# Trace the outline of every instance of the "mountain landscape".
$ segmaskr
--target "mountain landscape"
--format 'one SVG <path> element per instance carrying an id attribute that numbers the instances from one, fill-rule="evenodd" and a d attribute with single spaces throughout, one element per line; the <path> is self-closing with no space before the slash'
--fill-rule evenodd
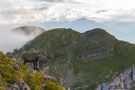
<path id="1" fill-rule="evenodd" d="M 0 0 L 0 90 L 135 90 L 135 24 L 135 0 Z"/>
<path id="2" fill-rule="evenodd" d="M 84 32 L 88 30 L 90 30 L 96 28 L 100 28 L 107 29 L 107 31 L 109 27 L 105 26 L 104 24 L 98 23 L 92 20 L 89 20 L 85 18 L 81 18 L 71 21 L 65 21 L 61 22 L 57 21 L 53 22 L 44 23 L 44 28 L 48 30 L 58 28 L 71 28 L 75 30 L 80 32 Z"/>
<path id="3" fill-rule="evenodd" d="M 116 89 L 114 90 L 121 89 L 133 89 L 134 87 L 134 69 L 135 59 L 134 61 L 135 55 L 134 56 L 135 50 L 135 45 L 127 42 L 121 41 L 120 41 L 110 34 L 103 29 L 98 28 L 81 33 L 74 30 L 73 29 L 57 28 L 58 29 L 53 29 L 45 32 L 41 34 L 34 39 L 24 45 L 22 48 L 14 50 L 13 54 L 20 62 L 21 60 L 20 55 L 24 52 L 31 52 L 38 51 L 44 47 L 45 44 L 47 52 L 47 57 L 42 58 L 39 62 L 39 66 L 42 71 L 46 74 L 57 77 L 63 78 L 65 81 L 65 87 L 69 87 L 74 90 L 103 90 Z M 119 77 L 123 77 L 122 81 L 119 81 L 122 79 Z M 27 65 L 28 68 L 32 65 Z"/>
<path id="4" fill-rule="evenodd" d="M 58 21 L 48 22 L 41 25 L 47 30 L 58 28 L 70 28 L 79 32 L 84 32 L 88 30 L 91 30 L 96 28 L 100 28 L 104 29 L 108 32 L 113 35 L 115 35 L 116 38 L 122 40 L 130 40 L 127 38 L 129 38 L 128 34 L 132 32 L 131 31 L 134 31 L 132 30 L 128 32 L 128 33 L 124 31 L 126 31 L 129 29 L 124 29 L 120 27 L 120 24 L 122 25 L 121 26 L 125 26 L 125 24 L 121 23 L 118 24 L 119 25 L 112 23 L 114 22 L 104 22 L 100 23 L 93 21 L 95 20 L 90 20 L 86 18 L 78 18 L 80 19 L 76 19 L 71 21 L 66 21 L 60 22 Z M 133 37 L 134 34 L 131 35 L 131 34 L 130 35 L 130 37 Z M 129 28 L 131 28 L 130 25 Z"/>
<path id="5" fill-rule="evenodd" d="M 46 30 L 48 30 L 58 28 L 70 28 L 74 30 L 82 33 L 83 32 L 88 31 L 86 30 L 91 30 L 95 28 L 100 28 L 104 29 L 108 32 L 116 37 L 117 39 L 127 41 L 131 43 L 134 43 L 134 22 L 125 23 L 123 22 L 110 22 L 108 21 L 100 23 L 93 20 L 92 20 L 85 18 L 79 18 L 74 20 L 68 21 L 54 21 L 43 23 L 38 26 L 38 24 L 35 28 L 35 26 L 26 26 L 20 25 L 22 26 L 16 25 L 12 25 L 9 27 L 13 26 L 12 29 L 13 30 L 6 30 L 8 26 L 4 26 L 1 28 L 5 30 L 1 32 L 0 39 L 1 41 L 0 45 L 0 49 L 5 52 L 9 51 L 13 51 L 13 49 L 22 47 L 25 43 L 33 39 L 38 35 L 42 33 Z M 10 48 L 6 45 L 10 44 L 11 47 Z M 4 40 L 1 38 L 5 38 Z M 44 28 L 39 28 L 42 27 Z M 4 41 L 6 40 L 7 42 Z M 19 28 L 16 28 L 17 27 Z"/>

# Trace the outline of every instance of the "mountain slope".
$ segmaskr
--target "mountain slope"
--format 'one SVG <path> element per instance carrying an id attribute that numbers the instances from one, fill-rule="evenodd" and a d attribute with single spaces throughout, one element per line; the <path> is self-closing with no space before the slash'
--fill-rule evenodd
<path id="1" fill-rule="evenodd" d="M 60 77 L 64 78 L 65 81 L 66 79 L 66 85 L 78 90 L 92 90 L 96 88 L 99 83 L 103 80 L 105 80 L 109 82 L 122 70 L 127 67 L 132 66 L 130 65 L 135 64 L 135 54 L 134 56 L 135 50 L 135 45 L 125 42 L 117 40 L 116 38 L 108 33 L 104 30 L 99 28 L 82 33 L 77 32 L 71 29 L 66 29 L 62 28 L 64 29 L 56 29 L 48 31 L 44 33 L 43 33 L 25 45 L 21 49 L 17 50 L 13 53 L 16 57 L 18 57 L 25 51 L 38 50 L 42 48 L 44 43 L 46 46 L 48 54 L 48 58 L 50 62 L 49 71 L 51 75 L 55 75 L 56 77 Z M 44 63 L 46 64 L 46 59 L 43 59 Z"/>
<path id="2" fill-rule="evenodd" d="M 56 84 L 55 79 L 51 81 L 47 80 L 44 80 L 42 72 L 35 71 L 31 69 L 27 69 L 23 64 L 16 61 L 12 58 L 10 58 L 2 53 L 1 51 L 0 54 L 0 90 L 42 90 L 40 89 L 48 90 L 65 90 L 65 88 L 63 86 Z"/>

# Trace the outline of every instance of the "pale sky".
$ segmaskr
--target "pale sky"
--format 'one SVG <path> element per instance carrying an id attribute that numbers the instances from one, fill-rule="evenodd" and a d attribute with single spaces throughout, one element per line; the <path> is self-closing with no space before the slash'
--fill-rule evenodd
<path id="1" fill-rule="evenodd" d="M 45 22 L 54 20 L 58 21 L 65 20 L 71 20 L 83 17 L 94 20 L 98 22 L 107 21 L 135 21 L 135 0 L 1 0 L 0 3 L 0 25 L 11 24 L 18 24 L 36 22 Z"/>

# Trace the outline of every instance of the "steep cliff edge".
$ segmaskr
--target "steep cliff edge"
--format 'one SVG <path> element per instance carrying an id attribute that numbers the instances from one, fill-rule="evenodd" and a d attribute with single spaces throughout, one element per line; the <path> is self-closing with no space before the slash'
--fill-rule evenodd
<path id="1" fill-rule="evenodd" d="M 118 75 L 114 76 L 114 79 L 110 82 L 108 82 L 104 81 L 100 83 L 102 84 L 98 85 L 97 89 L 94 90 L 111 90 L 109 89 L 114 90 L 131 90 L 134 86 L 135 88 L 135 65 L 131 65 L 133 66 L 127 68 L 119 73 Z"/>

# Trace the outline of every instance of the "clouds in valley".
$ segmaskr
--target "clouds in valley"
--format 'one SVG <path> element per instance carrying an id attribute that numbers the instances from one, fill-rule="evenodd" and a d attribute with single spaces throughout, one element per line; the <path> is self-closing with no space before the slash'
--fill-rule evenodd
<path id="1" fill-rule="evenodd" d="M 21 47 L 27 42 L 30 40 L 31 40 L 35 37 L 31 36 L 28 36 L 30 37 L 19 34 L 12 33 L 8 30 L 2 30 L 4 31 L 0 31 L 0 51 L 7 52 L 12 51 L 16 48 L 20 48 Z"/>

